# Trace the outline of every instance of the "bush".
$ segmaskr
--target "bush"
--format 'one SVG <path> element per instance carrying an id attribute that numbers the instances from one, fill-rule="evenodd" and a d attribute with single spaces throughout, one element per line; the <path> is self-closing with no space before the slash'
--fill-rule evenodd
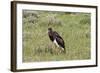
<path id="1" fill-rule="evenodd" d="M 38 17 L 38 12 L 36 11 L 25 11 L 27 10 L 23 11 L 23 19 L 24 23 L 33 23 L 33 24 L 37 23 L 38 19 L 39 15 Z"/>

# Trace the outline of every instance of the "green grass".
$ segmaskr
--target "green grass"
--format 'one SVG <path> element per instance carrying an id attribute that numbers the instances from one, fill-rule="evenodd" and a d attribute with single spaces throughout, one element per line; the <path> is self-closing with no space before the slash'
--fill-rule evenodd
<path id="1" fill-rule="evenodd" d="M 91 31 L 90 26 L 91 26 L 90 19 L 91 18 L 89 13 L 72 13 L 58 12 L 40 11 L 33 11 L 23 10 L 23 62 L 27 62 L 48 61 L 53 61 L 70 60 L 82 60 L 89 59 L 91 58 L 90 51 L 91 51 L 90 46 L 90 29 Z M 56 31 L 61 35 L 65 42 L 66 52 L 66 54 L 60 53 L 54 49 L 54 45 L 50 40 L 47 33 L 48 29 L 48 27 L 52 27 L 52 29 Z"/>

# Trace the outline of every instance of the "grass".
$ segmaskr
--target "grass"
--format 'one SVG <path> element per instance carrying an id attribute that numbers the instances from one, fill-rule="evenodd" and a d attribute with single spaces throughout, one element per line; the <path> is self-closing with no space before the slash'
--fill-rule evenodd
<path id="1" fill-rule="evenodd" d="M 76 13 L 58 12 L 40 11 L 35 11 L 23 10 L 23 62 L 32 62 L 49 61 L 53 61 L 70 60 L 82 60 L 89 59 L 91 58 L 90 51 L 91 51 L 90 46 L 90 29 L 91 31 L 90 26 L 91 26 L 90 19 L 91 18 L 89 13 Z M 64 40 L 66 49 L 66 54 L 60 53 L 57 52 L 59 51 L 55 51 L 54 46 L 54 45 L 50 40 L 47 33 L 48 29 L 48 27 L 52 27 L 52 29 L 56 31 L 61 35 Z"/>

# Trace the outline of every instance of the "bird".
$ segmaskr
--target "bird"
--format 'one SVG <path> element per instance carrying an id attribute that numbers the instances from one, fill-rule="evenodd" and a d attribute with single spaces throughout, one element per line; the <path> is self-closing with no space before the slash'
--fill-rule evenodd
<path id="1" fill-rule="evenodd" d="M 50 40 L 61 50 L 65 53 L 66 52 L 65 48 L 65 44 L 63 39 L 57 32 L 52 30 L 52 28 L 48 28 L 48 35 Z"/>

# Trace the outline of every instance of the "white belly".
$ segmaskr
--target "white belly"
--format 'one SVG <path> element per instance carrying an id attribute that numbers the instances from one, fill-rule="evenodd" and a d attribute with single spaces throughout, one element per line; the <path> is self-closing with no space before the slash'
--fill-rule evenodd
<path id="1" fill-rule="evenodd" d="M 52 41 L 54 42 L 54 45 L 55 43 L 57 47 L 60 47 L 57 42 L 56 40 Z"/>
<path id="2" fill-rule="evenodd" d="M 60 48 L 64 51 L 64 48 L 60 47 L 55 39 L 54 41 L 53 41 L 56 46 Z"/>

